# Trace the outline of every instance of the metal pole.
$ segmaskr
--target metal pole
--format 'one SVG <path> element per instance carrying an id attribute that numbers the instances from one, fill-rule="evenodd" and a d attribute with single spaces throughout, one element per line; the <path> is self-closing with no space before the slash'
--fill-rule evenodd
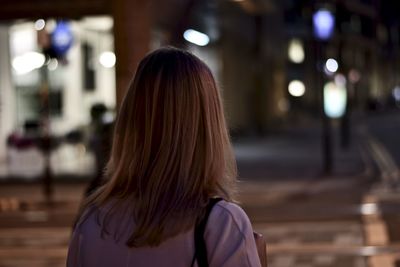
<path id="1" fill-rule="evenodd" d="M 324 174 L 331 174 L 333 167 L 333 152 L 331 128 L 331 121 L 329 117 L 325 114 L 324 105 L 324 94 L 323 90 L 324 82 L 324 78 L 323 73 L 324 45 L 321 41 L 317 41 L 317 50 L 316 48 L 317 56 L 317 82 L 318 90 L 320 93 L 321 110 L 322 122 L 322 155 L 323 163 L 322 161 L 323 167 L 322 165 Z"/>
<path id="2" fill-rule="evenodd" d="M 342 118 L 341 119 L 340 123 L 341 123 L 340 131 L 341 139 L 341 145 L 343 149 L 348 149 L 350 144 L 350 113 L 350 100 L 351 102 L 349 91 L 349 86 L 351 85 L 348 85 L 346 89 L 347 95 L 347 100 L 345 108 L 345 111 Z"/>
<path id="3" fill-rule="evenodd" d="M 351 96 L 350 92 L 351 88 L 350 89 L 351 83 L 349 80 L 346 84 L 346 97 L 347 101 L 346 101 L 344 113 L 340 120 L 340 142 L 342 149 L 348 149 L 350 145 L 350 119 L 351 113 L 350 115 L 351 109 Z M 344 36 L 340 35 L 339 44 L 339 48 L 338 59 L 340 60 L 342 59 L 343 47 L 343 37 Z M 341 69 L 342 69 L 341 73 L 348 73 L 348 70 L 345 64 L 342 64 Z"/>
<path id="4" fill-rule="evenodd" d="M 40 90 L 41 104 L 41 116 L 42 132 L 40 138 L 41 149 L 44 157 L 45 163 L 44 171 L 43 176 L 43 192 L 45 196 L 46 202 L 49 206 L 52 202 L 53 196 L 53 181 L 50 168 L 50 159 L 51 143 L 49 123 L 50 123 L 49 88 L 48 73 L 46 64 L 41 68 L 42 82 Z"/>

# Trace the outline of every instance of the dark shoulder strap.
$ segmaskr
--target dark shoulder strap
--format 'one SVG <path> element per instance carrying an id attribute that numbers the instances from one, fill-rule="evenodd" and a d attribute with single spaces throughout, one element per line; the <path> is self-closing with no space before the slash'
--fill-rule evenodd
<path id="1" fill-rule="evenodd" d="M 205 240 L 204 239 L 204 234 L 209 215 L 210 215 L 211 211 L 215 204 L 222 200 L 222 198 L 211 198 L 208 203 L 206 207 L 206 211 L 204 215 L 196 224 L 194 232 L 195 242 L 195 255 L 192 263 L 192 267 L 195 259 L 196 260 L 197 258 L 198 266 L 201 267 L 208 267 L 207 253 Z"/>

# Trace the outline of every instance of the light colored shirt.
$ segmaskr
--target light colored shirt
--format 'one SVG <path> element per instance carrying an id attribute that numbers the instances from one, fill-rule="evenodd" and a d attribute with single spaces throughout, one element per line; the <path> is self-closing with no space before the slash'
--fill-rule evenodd
<path id="1" fill-rule="evenodd" d="M 109 225 L 113 228 L 117 223 L 119 229 L 123 229 L 121 235 L 107 235 L 101 238 L 101 227 L 97 221 L 95 212 L 91 212 L 85 220 L 78 224 L 73 233 L 68 252 L 67 267 L 186 267 L 190 267 L 195 251 L 193 229 L 175 236 L 164 241 L 157 247 L 149 247 L 129 248 L 124 244 L 132 231 L 132 222 L 123 214 Z M 250 221 L 245 213 L 238 205 L 224 201 L 220 201 L 212 208 L 206 227 L 204 235 L 206 244 L 209 267 L 261 267 Z"/>

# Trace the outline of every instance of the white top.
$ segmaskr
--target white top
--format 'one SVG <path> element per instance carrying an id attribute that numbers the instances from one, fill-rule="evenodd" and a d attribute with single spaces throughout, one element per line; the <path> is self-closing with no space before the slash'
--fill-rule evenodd
<path id="1" fill-rule="evenodd" d="M 68 253 L 67 267 L 147 267 L 151 266 L 162 267 L 190 267 L 194 254 L 194 236 L 193 229 L 166 240 L 156 247 L 150 247 L 130 248 L 125 245 L 126 240 L 132 231 L 131 224 L 124 214 L 117 221 L 119 229 L 125 229 L 120 240 L 115 240 L 112 234 L 101 238 L 101 230 L 94 211 L 85 220 L 76 227 L 71 240 Z M 238 205 L 224 201 L 220 201 L 213 207 L 208 220 L 204 236 L 206 241 L 207 255 L 210 267 L 261 267 L 253 234 L 253 230 L 247 215 Z"/>

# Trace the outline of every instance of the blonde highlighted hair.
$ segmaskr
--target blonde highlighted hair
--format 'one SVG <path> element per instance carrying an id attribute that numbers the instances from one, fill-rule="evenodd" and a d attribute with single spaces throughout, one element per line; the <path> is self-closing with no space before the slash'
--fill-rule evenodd
<path id="1" fill-rule="evenodd" d="M 135 76 L 125 96 L 116 120 L 111 154 L 106 170 L 107 183 L 88 198 L 84 207 L 95 206 L 100 207 L 112 201 L 117 209 L 120 202 L 131 202 L 131 212 L 136 226 L 127 241 L 128 247 L 155 246 L 167 238 L 188 230 L 194 226 L 196 218 L 202 215 L 205 205 L 210 197 L 219 196 L 232 202 L 236 177 L 236 164 L 233 154 L 225 120 L 220 95 L 211 71 L 200 59 L 188 52 L 173 48 L 161 48 L 149 54 L 140 62 Z M 100 222 L 104 232 L 112 212 L 108 212 Z"/>

